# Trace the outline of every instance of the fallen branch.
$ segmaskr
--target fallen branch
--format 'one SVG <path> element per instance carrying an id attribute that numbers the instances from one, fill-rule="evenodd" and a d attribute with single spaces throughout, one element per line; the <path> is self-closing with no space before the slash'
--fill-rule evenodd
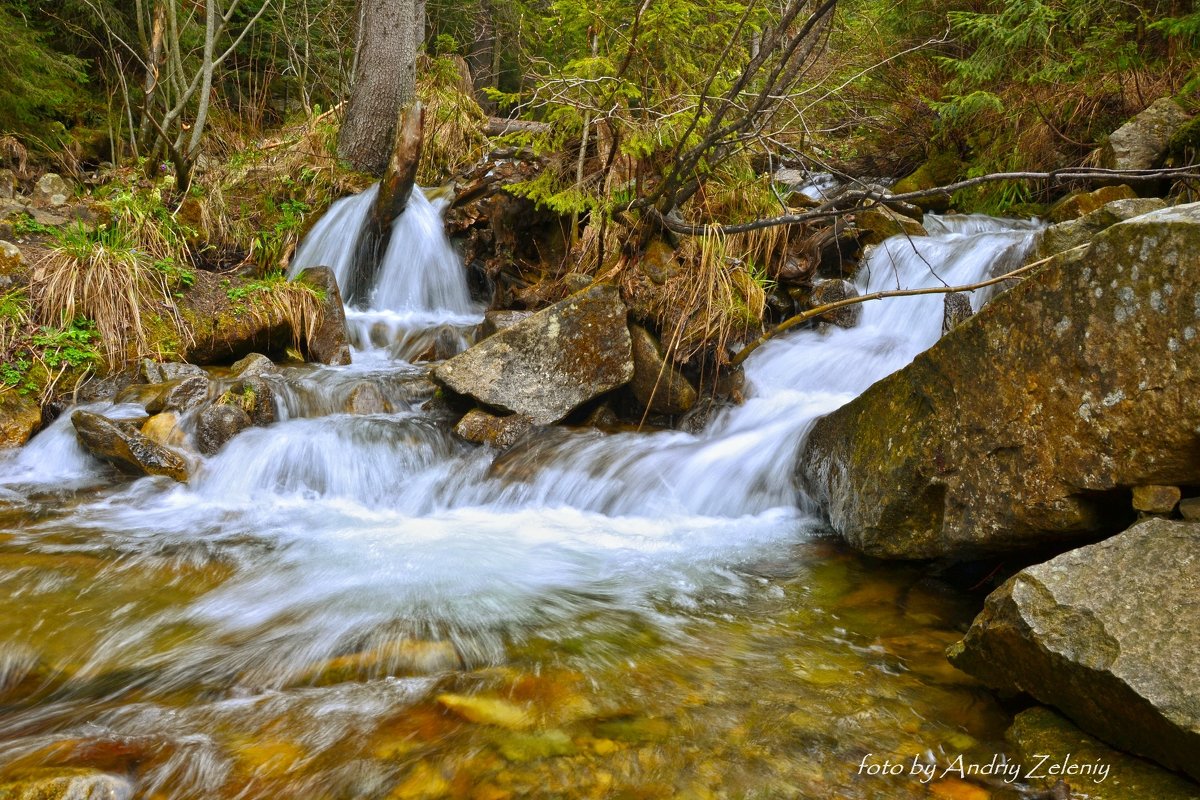
<path id="1" fill-rule="evenodd" d="M 836 217 L 859 209 L 863 201 L 873 201 L 886 206 L 937 196 L 948 196 L 959 190 L 987 183 L 1003 181 L 1048 181 L 1056 183 L 1093 180 L 1142 182 L 1166 179 L 1200 179 L 1200 168 L 1193 166 L 1148 170 L 1114 170 L 1095 168 L 1077 168 L 1043 172 L 1025 172 L 995 173 L 925 190 L 891 194 L 875 189 L 849 190 L 810 211 L 757 220 L 745 223 L 723 225 L 688 223 L 671 214 L 664 215 L 651 206 L 645 209 L 666 228 L 677 234 L 699 236 L 714 230 L 725 236 L 768 228 Z"/>
<path id="2" fill-rule="evenodd" d="M 499 136 L 512 133 L 521 133 L 544 134 L 551 130 L 551 126 L 543 122 L 490 117 L 485 124 L 484 133 L 490 137 Z"/>
<path id="3" fill-rule="evenodd" d="M 784 320 L 741 349 L 730 361 L 730 366 L 735 368 L 744 362 L 749 355 L 762 345 L 780 334 L 809 320 L 835 310 L 873 300 L 897 297 L 964 292 L 970 292 L 1010 280 L 1027 273 L 1061 255 L 1086 248 L 1089 244 L 1083 244 L 1023 266 L 1017 269 L 996 277 L 976 283 L 957 286 L 943 286 L 914 289 L 880 291 L 821 305 Z"/>

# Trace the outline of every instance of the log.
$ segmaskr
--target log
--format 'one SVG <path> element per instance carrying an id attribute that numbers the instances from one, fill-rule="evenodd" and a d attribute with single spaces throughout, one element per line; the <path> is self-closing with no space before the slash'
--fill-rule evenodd
<path id="1" fill-rule="evenodd" d="M 374 283 L 389 242 L 392 223 L 405 209 L 415 185 L 422 147 L 424 120 L 424 109 L 419 100 L 401 108 L 396 129 L 396 135 L 391 157 L 380 182 L 376 200 L 355 244 L 354 265 L 345 294 L 347 306 L 357 306 L 367 302 L 369 290 Z"/>

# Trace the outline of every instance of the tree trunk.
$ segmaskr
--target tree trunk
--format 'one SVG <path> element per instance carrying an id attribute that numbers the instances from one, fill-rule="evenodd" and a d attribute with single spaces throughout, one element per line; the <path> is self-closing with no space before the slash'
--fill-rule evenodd
<path id="1" fill-rule="evenodd" d="M 493 113 L 496 109 L 495 102 L 484 93 L 485 88 L 494 88 L 498 86 L 497 66 L 499 59 L 499 43 L 492 4 L 486 0 L 481 5 L 475 27 L 474 38 L 466 58 L 471 72 L 477 102 L 487 113 Z"/>
<path id="2" fill-rule="evenodd" d="M 416 175 L 420 160 L 423 137 L 424 112 L 420 101 L 415 101 L 403 108 L 399 116 L 395 144 L 388 165 L 380 182 L 379 191 L 370 215 L 361 230 L 355 243 L 354 265 L 343 296 L 347 305 L 363 305 L 369 300 L 368 293 L 374 282 L 388 245 L 392 223 L 405 209 L 416 182 Z"/>
<path id="3" fill-rule="evenodd" d="M 415 63 L 419 38 L 415 0 L 361 0 L 361 26 L 354 84 L 344 121 L 339 133 L 338 154 L 357 169 L 380 176 L 387 166 L 395 134 L 399 110 L 413 100 L 415 93 Z"/>

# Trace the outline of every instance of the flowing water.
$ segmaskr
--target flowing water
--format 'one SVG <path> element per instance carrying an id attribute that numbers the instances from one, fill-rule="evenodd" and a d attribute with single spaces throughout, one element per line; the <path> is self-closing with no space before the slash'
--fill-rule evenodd
<path id="1" fill-rule="evenodd" d="M 913 777 L 859 775 L 864 755 L 944 762 L 962 752 L 986 762 L 999 748 L 1006 716 L 985 691 L 951 668 L 941 654 L 969 623 L 973 602 L 914 567 L 868 562 L 835 545 L 792 478 L 795 455 L 811 423 L 911 359 L 940 336 L 943 300 L 936 294 L 867 304 L 857 329 L 803 330 L 767 344 L 746 362 L 748 401 L 719 412 L 701 433 L 610 434 L 556 429 L 503 454 L 464 444 L 422 407 L 434 392 L 420 359 L 431 347 L 463 347 L 478 316 L 440 222 L 440 208 L 417 193 L 394 229 L 391 246 L 366 308 L 348 311 L 356 362 L 342 368 L 291 368 L 272 378 L 281 421 L 245 431 L 201 464 L 186 487 L 161 478 L 121 479 L 80 452 L 65 415 L 0 466 L 0 771 L 11 776 L 103 770 L 113 797 L 195 798 L 650 797 L 925 797 L 927 789 Z M 929 219 L 935 237 L 880 245 L 858 278 L 863 290 L 970 283 L 1021 261 L 1036 226 L 974 217 Z M 336 203 L 297 253 L 297 268 L 327 263 L 344 286 L 352 242 L 372 198 L 370 192 Z M 109 416 L 138 416 L 139 406 L 99 407 Z"/>

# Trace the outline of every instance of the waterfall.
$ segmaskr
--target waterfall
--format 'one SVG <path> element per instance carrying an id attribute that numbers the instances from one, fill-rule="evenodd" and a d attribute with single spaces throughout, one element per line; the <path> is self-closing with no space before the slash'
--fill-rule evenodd
<path id="1" fill-rule="evenodd" d="M 360 352 L 373 351 L 381 357 L 409 361 L 433 354 L 444 357 L 467 347 L 467 332 L 481 321 L 479 310 L 471 301 L 463 266 L 446 235 L 442 216 L 449 202 L 443 198 L 431 202 L 419 187 L 414 187 L 405 211 L 393 221 L 389 243 L 364 308 L 346 308 L 347 326 L 352 344 Z M 358 195 L 337 200 L 306 237 L 294 256 L 289 273 L 292 278 L 310 266 L 330 266 L 343 294 L 350 283 L 355 243 L 371 212 L 378 193 L 378 183 Z"/>

